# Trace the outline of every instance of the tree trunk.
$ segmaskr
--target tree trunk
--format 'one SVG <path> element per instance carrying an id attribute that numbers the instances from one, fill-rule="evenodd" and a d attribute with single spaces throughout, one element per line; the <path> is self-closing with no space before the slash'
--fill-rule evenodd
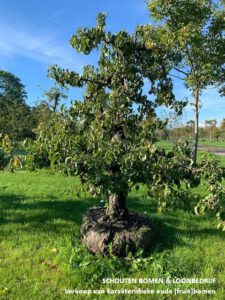
<path id="1" fill-rule="evenodd" d="M 118 193 L 114 193 L 109 196 L 108 204 L 107 213 L 111 218 L 120 219 L 126 219 L 128 216 L 128 211 L 126 207 L 126 198 L 127 194 L 125 192 L 122 192 Z"/>
<path id="2" fill-rule="evenodd" d="M 194 91 L 194 142 L 193 157 L 194 165 L 196 165 L 197 161 L 197 153 L 198 147 L 199 129 L 199 91 L 197 90 L 198 91 Z"/>

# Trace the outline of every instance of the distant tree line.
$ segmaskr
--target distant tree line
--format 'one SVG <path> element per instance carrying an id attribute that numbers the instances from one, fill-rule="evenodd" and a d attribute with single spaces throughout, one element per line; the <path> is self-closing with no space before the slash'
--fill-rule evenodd
<path id="1" fill-rule="evenodd" d="M 194 122 L 195 121 L 191 120 L 185 124 L 177 126 L 173 126 L 165 128 L 162 130 L 157 132 L 157 139 L 160 140 L 177 140 L 179 139 L 192 140 L 193 138 Z M 205 120 L 204 126 L 200 126 L 199 131 L 199 138 L 200 142 L 203 141 L 225 141 L 225 117 L 219 125 L 216 119 Z"/>
<path id="2" fill-rule="evenodd" d="M 35 132 L 38 125 L 48 117 L 51 112 L 55 112 L 59 105 L 61 98 L 66 98 L 65 94 L 61 92 L 60 88 L 55 86 L 48 91 L 44 95 L 47 100 L 42 100 L 36 105 L 31 107 L 31 106 L 27 104 L 27 93 L 24 86 L 19 78 L 13 74 L 7 71 L 0 70 L 0 133 L 9 135 L 12 140 L 17 141 L 22 141 L 27 138 L 34 139 L 36 135 Z"/>

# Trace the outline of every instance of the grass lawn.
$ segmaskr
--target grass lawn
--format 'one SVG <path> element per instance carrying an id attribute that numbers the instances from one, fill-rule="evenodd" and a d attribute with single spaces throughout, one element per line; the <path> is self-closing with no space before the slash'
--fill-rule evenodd
<path id="1" fill-rule="evenodd" d="M 123 288 L 134 289 L 139 287 L 143 289 L 167 289 L 192 287 L 196 289 L 216 289 L 216 295 L 194 295 L 169 295 L 165 296 L 147 295 L 94 295 L 78 295 L 75 299 L 172 299 L 212 299 L 221 300 L 225 299 L 224 284 L 225 273 L 224 254 L 225 245 L 224 234 L 216 229 L 216 221 L 205 216 L 195 216 L 191 213 L 181 211 L 169 212 L 162 214 L 156 213 L 154 205 L 143 197 L 144 189 L 132 192 L 129 196 L 129 209 L 137 210 L 150 216 L 158 226 L 158 244 L 144 260 L 137 259 L 125 262 L 115 258 L 93 257 L 81 245 L 79 239 L 79 229 L 82 219 L 82 215 L 89 207 L 99 204 L 99 200 L 95 200 L 87 194 L 83 194 L 78 199 L 76 188 L 80 184 L 78 179 L 57 175 L 52 175 L 47 171 L 40 171 L 33 173 L 21 171 L 13 174 L 0 172 L 0 299 L 25 300 L 71 299 L 75 295 L 65 295 L 65 289 L 86 289 L 90 288 L 99 289 L 119 289 Z M 180 285 L 154 284 L 122 284 L 102 284 L 103 277 L 162 278 L 171 277 L 185 278 L 216 278 L 216 284 L 187 284 Z"/>
<path id="2" fill-rule="evenodd" d="M 224 156 L 220 156 L 216 155 L 216 157 L 220 163 L 221 168 L 222 167 L 225 167 L 225 157 Z"/>
<path id="3" fill-rule="evenodd" d="M 168 151 L 172 150 L 174 143 L 169 141 L 160 141 L 156 143 L 158 147 L 164 148 Z M 202 141 L 198 142 L 203 145 L 204 144 L 204 145 L 225 148 L 225 142 L 212 142 L 206 141 L 205 143 L 201 142 Z M 220 163 L 220 165 L 221 167 L 225 167 L 225 156 L 221 156 L 217 155 L 215 157 Z M 202 157 L 200 156 L 203 155 L 204 155 L 205 151 L 198 151 L 198 158 Z"/>
<path id="4" fill-rule="evenodd" d="M 199 144 L 201 145 L 205 145 L 215 147 L 221 148 L 225 148 L 225 141 L 201 141 L 200 139 Z"/>
<path id="5" fill-rule="evenodd" d="M 172 150 L 174 143 L 169 141 L 159 141 L 155 144 L 159 147 L 164 148 L 168 150 Z"/>
<path id="6" fill-rule="evenodd" d="M 199 140 L 199 144 L 202 145 L 204 145 L 214 147 L 221 148 L 225 148 L 225 141 L 203 141 Z M 171 149 L 174 144 L 174 142 L 168 141 L 160 141 L 156 143 L 159 147 L 163 147 L 166 148 Z"/>

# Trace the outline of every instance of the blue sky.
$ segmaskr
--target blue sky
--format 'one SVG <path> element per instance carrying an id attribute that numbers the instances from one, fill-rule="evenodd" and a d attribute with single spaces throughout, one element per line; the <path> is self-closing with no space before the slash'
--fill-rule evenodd
<path id="1" fill-rule="evenodd" d="M 21 1 L 13 0 L 0 0 L 0 68 L 12 72 L 20 78 L 25 85 L 28 95 L 28 103 L 33 105 L 43 93 L 43 90 L 47 89 L 53 85 L 53 82 L 47 78 L 47 70 L 49 65 L 57 63 L 59 66 L 69 68 L 79 72 L 84 64 L 94 64 L 97 58 L 95 53 L 89 57 L 77 53 L 70 47 L 69 42 L 71 34 L 75 33 L 78 28 L 84 26 L 93 26 L 95 23 L 95 18 L 98 12 L 107 12 L 107 28 L 112 31 L 118 31 L 122 29 L 127 29 L 130 33 L 134 30 L 137 24 L 144 24 L 150 21 L 147 9 L 143 0 L 115 0 L 111 1 L 107 0 L 82 0 L 66 0 L 62 1 L 56 0 L 32 0 L 25 0 Z M 220 97 L 214 89 L 209 89 L 202 94 L 203 107 L 200 112 L 200 123 L 204 123 L 205 119 L 216 119 L 219 121 L 225 118 L 225 99 Z M 175 80 L 174 83 L 176 97 L 181 99 L 188 95 L 187 91 L 179 80 Z M 194 118 L 191 106 L 186 108 L 184 115 L 184 121 Z M 70 95 L 70 100 L 78 99 L 82 98 L 82 90 L 74 90 Z"/>

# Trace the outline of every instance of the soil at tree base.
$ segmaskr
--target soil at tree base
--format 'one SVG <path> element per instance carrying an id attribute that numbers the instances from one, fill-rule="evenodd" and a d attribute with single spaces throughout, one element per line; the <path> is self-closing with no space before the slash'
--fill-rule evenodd
<path id="1" fill-rule="evenodd" d="M 134 253 L 141 249 L 146 252 L 149 251 L 155 242 L 155 231 L 150 219 L 134 212 L 129 212 L 129 215 L 126 220 L 111 219 L 106 213 L 106 208 L 96 207 L 89 210 L 87 214 L 84 217 L 81 229 L 82 240 L 86 245 L 90 252 L 94 254 L 101 253 L 108 256 L 110 253 L 119 257 L 125 257 L 129 252 Z"/>

